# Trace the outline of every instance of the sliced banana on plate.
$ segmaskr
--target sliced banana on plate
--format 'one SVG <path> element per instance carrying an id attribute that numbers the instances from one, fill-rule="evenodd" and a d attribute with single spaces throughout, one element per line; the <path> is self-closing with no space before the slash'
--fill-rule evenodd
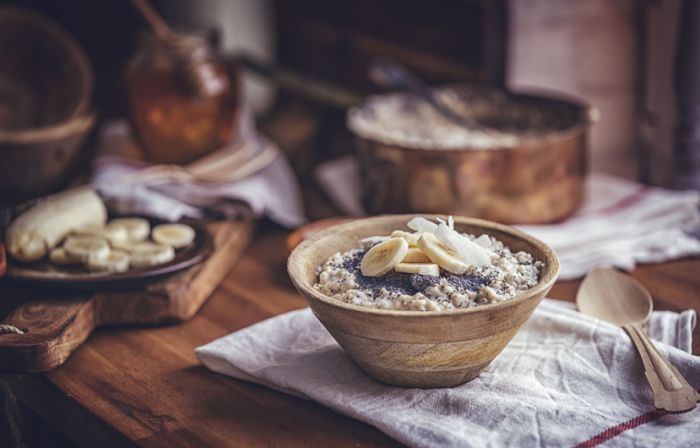
<path id="1" fill-rule="evenodd" d="M 420 233 L 411 233 L 403 231 L 397 230 L 391 233 L 391 238 L 404 238 L 408 242 L 410 246 L 417 246 L 417 242 L 421 235 Z"/>
<path id="2" fill-rule="evenodd" d="M 100 236 L 78 235 L 68 236 L 65 242 L 63 248 L 68 259 L 78 262 L 87 263 L 89 259 L 99 260 L 108 257 L 110 253 L 110 246 L 106 238 Z"/>
<path id="3" fill-rule="evenodd" d="M 128 234 L 128 240 L 133 241 L 143 241 L 149 238 L 151 229 L 150 224 L 146 219 L 140 218 L 118 218 L 110 221 L 108 225 L 119 225 L 124 226 Z"/>
<path id="4" fill-rule="evenodd" d="M 402 263 L 431 263 L 430 258 L 422 252 L 419 248 L 415 247 L 409 247 L 406 255 L 402 261 Z"/>
<path id="5" fill-rule="evenodd" d="M 131 256 L 130 266 L 134 268 L 150 267 L 166 263 L 173 260 L 175 256 L 174 248 L 169 245 L 144 242 L 133 245 L 130 252 Z"/>
<path id="6" fill-rule="evenodd" d="M 103 259 L 98 259 L 90 258 L 85 264 L 88 270 L 95 272 L 103 272 L 116 273 L 128 271 L 130 264 L 130 256 L 127 252 L 117 249 L 111 251 L 107 257 Z"/>
<path id="7" fill-rule="evenodd" d="M 139 241 L 135 242 L 131 241 L 121 244 L 119 248 L 131 254 L 142 252 L 147 252 L 156 249 L 162 245 L 149 241 Z"/>
<path id="8" fill-rule="evenodd" d="M 155 242 L 169 245 L 177 249 L 185 247 L 191 244 L 195 237 L 195 232 L 192 227 L 182 224 L 162 224 L 155 227 L 152 232 L 152 237 Z"/>
<path id="9" fill-rule="evenodd" d="M 406 255 L 409 246 L 407 241 L 402 238 L 391 238 L 386 241 L 376 245 L 369 250 L 364 256 L 361 263 L 361 274 L 368 277 L 379 277 L 385 274 L 391 270 L 403 260 Z"/>
<path id="10" fill-rule="evenodd" d="M 445 270 L 455 274 L 462 274 L 468 270 L 470 266 L 461 259 L 458 253 L 449 249 L 439 241 L 437 237 L 431 233 L 424 233 L 418 241 L 418 247 L 432 262 L 437 264 Z"/>
<path id="11" fill-rule="evenodd" d="M 439 277 L 440 273 L 439 266 L 433 263 L 400 263 L 394 268 L 396 272 L 400 272 L 414 274 L 420 274 L 422 275 Z"/>
<path id="12" fill-rule="evenodd" d="M 78 229 L 72 233 L 73 235 L 82 236 L 96 236 L 106 238 L 111 244 L 122 242 L 129 240 L 129 235 L 126 228 L 121 225 L 115 225 L 110 222 L 109 224 L 103 227 L 99 226 L 89 226 Z"/>
<path id="13" fill-rule="evenodd" d="M 62 247 L 54 247 L 50 252 L 49 257 L 49 261 L 54 264 L 63 266 L 66 265 L 79 265 L 82 263 L 79 261 L 73 260 L 68 257 L 64 248 Z"/>

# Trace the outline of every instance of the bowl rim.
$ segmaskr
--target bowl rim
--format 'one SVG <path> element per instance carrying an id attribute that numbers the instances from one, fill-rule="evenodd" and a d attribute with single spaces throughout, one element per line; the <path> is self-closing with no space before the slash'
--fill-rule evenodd
<path id="1" fill-rule="evenodd" d="M 554 250 L 543 242 L 525 233 L 510 226 L 482 219 L 454 216 L 455 224 L 462 224 L 478 226 L 502 232 L 531 244 L 544 253 L 546 260 L 542 260 L 553 267 L 546 277 L 540 279 L 535 287 L 504 301 L 468 308 L 439 311 L 387 310 L 341 302 L 317 291 L 311 286 L 306 284 L 300 276 L 301 262 L 306 253 L 319 241 L 334 233 L 368 221 L 395 219 L 409 220 L 414 217 L 423 217 L 434 220 L 438 218 L 447 219 L 447 215 L 433 214 L 403 214 L 399 215 L 383 215 L 367 218 L 363 218 L 344 223 L 337 224 L 315 234 L 297 246 L 288 258 L 287 269 L 290 277 L 295 286 L 303 296 L 312 298 L 332 307 L 367 315 L 382 316 L 390 316 L 421 319 L 442 317 L 447 318 L 464 315 L 489 313 L 502 308 L 506 308 L 534 298 L 544 292 L 548 291 L 557 279 L 561 268 L 559 260 Z"/>
<path id="2" fill-rule="evenodd" d="M 97 120 L 97 111 L 91 111 L 80 117 L 75 117 L 66 121 L 52 125 L 35 128 L 12 131 L 0 131 L 0 144 L 7 144 L 24 145 L 41 143 L 67 137 L 73 135 L 82 133 L 90 129 Z"/>

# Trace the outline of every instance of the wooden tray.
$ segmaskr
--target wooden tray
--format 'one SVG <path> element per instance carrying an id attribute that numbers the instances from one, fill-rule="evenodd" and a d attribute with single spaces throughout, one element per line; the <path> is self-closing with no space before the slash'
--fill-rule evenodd
<path id="1" fill-rule="evenodd" d="M 190 268 L 139 289 L 125 290 L 109 290 L 97 292 L 39 289 L 13 285 L 3 281 L 0 285 L 0 316 L 8 315 L 1 323 L 14 326 L 26 332 L 25 334 L 0 334 L 0 373 L 44 372 L 52 369 L 63 363 L 78 346 L 100 325 L 126 324 L 153 325 L 180 322 L 190 319 L 232 268 L 246 249 L 251 240 L 253 223 L 249 221 L 235 222 L 213 222 L 206 226 L 213 237 L 214 251 L 207 260 Z"/>

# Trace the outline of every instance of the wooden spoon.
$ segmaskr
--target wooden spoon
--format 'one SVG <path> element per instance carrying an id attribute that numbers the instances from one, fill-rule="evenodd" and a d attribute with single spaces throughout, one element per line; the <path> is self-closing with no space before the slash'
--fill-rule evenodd
<path id="1" fill-rule="evenodd" d="M 651 296 L 644 286 L 629 276 L 622 274 L 611 268 L 597 268 L 588 274 L 578 290 L 576 302 L 580 312 L 609 322 L 622 327 L 629 334 L 641 357 L 645 368 L 645 373 L 654 394 L 654 407 L 671 412 L 685 412 L 694 409 L 700 400 L 700 396 L 687 382 L 679 372 L 657 349 L 642 328 L 641 324 L 647 321 L 651 315 L 653 304 Z"/>

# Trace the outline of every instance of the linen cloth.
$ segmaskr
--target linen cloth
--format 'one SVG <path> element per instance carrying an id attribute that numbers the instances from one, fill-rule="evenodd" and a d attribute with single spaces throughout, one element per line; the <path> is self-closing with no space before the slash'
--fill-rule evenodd
<path id="1" fill-rule="evenodd" d="M 287 160 L 274 144 L 256 132 L 252 116 L 248 111 L 244 111 L 239 122 L 238 139 L 230 144 L 237 147 L 248 141 L 261 149 L 271 144 L 278 153 L 269 165 L 239 180 L 221 183 L 163 182 L 156 179 L 133 183 L 119 181 L 123 176 L 133 174 L 152 165 L 143 160 L 142 152 L 130 136 L 129 128 L 126 120 L 116 120 L 105 124 L 101 130 L 98 140 L 96 159 L 93 164 L 92 185 L 112 212 L 122 215 L 145 215 L 172 222 L 185 218 L 198 219 L 213 215 L 233 219 L 250 214 L 257 218 L 265 216 L 286 227 L 295 228 L 306 222 L 299 188 L 294 174 Z"/>
<path id="2" fill-rule="evenodd" d="M 629 271 L 638 263 L 655 263 L 700 254 L 700 241 L 692 235 L 700 227 L 700 193 L 693 191 L 674 191 L 646 186 L 621 178 L 600 173 L 593 173 L 587 178 L 585 203 L 577 213 L 563 222 L 549 225 L 514 226 L 548 244 L 556 251 L 561 263 L 560 279 L 567 280 L 582 277 L 595 267 L 609 265 Z M 314 174 L 318 182 L 341 210 L 351 216 L 364 216 L 359 193 L 358 168 L 356 159 L 349 157 L 331 161 L 319 166 Z"/>
<path id="3" fill-rule="evenodd" d="M 653 399 L 641 361 L 624 329 L 578 313 L 570 303 L 545 299 L 522 329 L 505 349 L 480 376 L 468 383 L 452 388 L 427 390 L 395 388 L 376 381 L 363 372 L 340 347 L 308 308 L 277 316 L 214 341 L 196 350 L 197 357 L 211 370 L 322 404 L 338 412 L 371 424 L 404 444 L 414 447 L 549 447 L 575 446 L 611 427 L 653 410 Z M 696 390 L 700 385 L 700 358 L 691 355 L 691 336 L 696 317 L 694 310 L 681 313 L 654 312 L 646 328 L 660 350 Z M 700 408 L 682 415 L 667 415 L 655 421 L 625 432 L 607 442 L 604 446 L 658 447 L 671 442 L 676 446 L 697 446 L 700 429 Z"/>

